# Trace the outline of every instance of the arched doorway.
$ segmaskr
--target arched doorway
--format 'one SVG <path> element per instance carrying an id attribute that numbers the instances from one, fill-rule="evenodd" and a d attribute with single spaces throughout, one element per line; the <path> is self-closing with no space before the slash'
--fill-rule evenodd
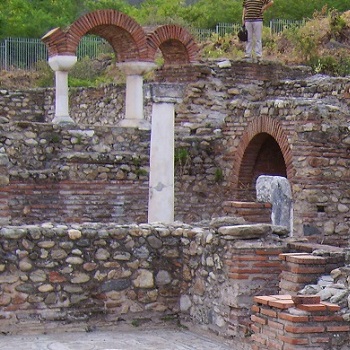
<path id="1" fill-rule="evenodd" d="M 255 201 L 256 197 L 255 190 L 256 179 L 261 175 L 266 175 L 287 177 L 287 169 L 283 154 L 277 141 L 268 133 L 262 132 L 253 137 L 246 148 L 244 152 L 239 170 L 237 188 L 237 199 L 243 201 Z"/>

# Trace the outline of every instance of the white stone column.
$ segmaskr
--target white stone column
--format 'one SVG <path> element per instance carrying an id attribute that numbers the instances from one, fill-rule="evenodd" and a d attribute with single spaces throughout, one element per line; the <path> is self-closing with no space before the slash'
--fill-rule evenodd
<path id="1" fill-rule="evenodd" d="M 126 74 L 126 87 L 125 110 L 125 118 L 119 122 L 119 126 L 124 127 L 133 127 L 141 129 L 150 130 L 150 123 L 144 119 L 144 113 L 143 84 L 143 75 L 148 72 L 156 68 L 156 64 L 149 62 L 123 62 L 116 65 Z"/>
<path id="2" fill-rule="evenodd" d="M 174 133 L 175 103 L 181 101 L 183 90 L 179 85 L 154 85 L 152 91 L 153 95 L 152 118 L 151 140 L 150 151 L 150 168 L 149 191 L 148 218 L 149 223 L 155 222 L 170 223 L 174 222 L 174 142 Z"/>
<path id="3" fill-rule="evenodd" d="M 56 124 L 69 123 L 74 123 L 73 119 L 69 115 L 69 106 L 68 83 L 68 73 L 72 68 L 77 61 L 77 56 L 58 55 L 49 58 L 48 62 L 50 66 L 55 72 L 55 85 L 56 89 L 55 102 L 55 116 L 52 122 Z"/>

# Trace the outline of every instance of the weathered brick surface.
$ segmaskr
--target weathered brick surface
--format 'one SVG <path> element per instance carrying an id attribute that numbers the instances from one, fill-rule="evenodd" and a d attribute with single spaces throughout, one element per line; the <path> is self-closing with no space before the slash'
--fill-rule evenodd
<path id="1" fill-rule="evenodd" d="M 91 34 L 99 36 L 105 39 L 112 47 L 116 56 L 117 62 L 138 61 L 154 61 L 157 50 L 161 49 L 166 65 L 175 65 L 184 64 L 196 61 L 196 57 L 198 53 L 198 46 L 193 37 L 186 29 L 176 25 L 164 25 L 158 27 L 146 35 L 147 29 L 142 28 L 134 19 L 123 13 L 113 10 L 98 10 L 86 14 L 77 19 L 65 32 L 60 29 L 56 29 L 46 34 L 42 39 L 47 46 L 50 57 L 57 55 L 75 55 L 80 41 L 84 35 Z"/>
<path id="2" fill-rule="evenodd" d="M 255 343 L 254 349 L 262 350 L 280 347 L 282 349 L 296 350 L 301 349 L 305 350 L 312 349 L 326 350 L 331 349 L 343 349 L 349 341 L 349 332 L 350 326 L 340 317 L 334 313 L 335 311 L 327 307 L 321 302 L 315 299 L 315 304 L 303 305 L 303 296 L 299 297 L 297 305 L 292 302 L 292 296 L 285 295 L 281 296 L 276 295 L 274 296 L 259 296 L 254 298 L 257 307 L 252 308 L 253 314 L 251 318 L 254 326 L 252 330 L 254 333 L 252 338 Z M 282 310 L 277 304 L 283 301 L 291 302 L 288 307 Z M 296 315 L 294 309 L 304 310 L 304 315 Z M 310 302 L 310 297 L 305 295 L 305 301 Z M 336 308 L 338 305 L 332 305 Z"/>

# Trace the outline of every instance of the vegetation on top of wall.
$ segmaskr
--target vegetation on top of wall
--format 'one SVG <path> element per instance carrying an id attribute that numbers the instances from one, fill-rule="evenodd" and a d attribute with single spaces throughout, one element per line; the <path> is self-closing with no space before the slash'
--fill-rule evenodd
<path id="1" fill-rule="evenodd" d="M 263 44 L 264 58 L 267 60 L 278 61 L 288 64 L 303 64 L 311 66 L 315 73 L 321 73 L 338 76 L 345 76 L 350 74 L 350 11 L 343 13 L 325 7 L 320 11 L 316 11 L 311 19 L 307 21 L 300 27 L 294 27 L 287 29 L 280 33 L 272 35 L 266 26 L 263 31 Z M 239 42 L 235 35 L 227 35 L 223 37 L 214 36 L 202 45 L 201 53 L 203 58 L 214 58 L 223 57 L 233 59 L 243 57 L 244 53 L 244 44 Z"/>
<path id="2" fill-rule="evenodd" d="M 277 34 L 272 34 L 267 26 L 263 29 L 263 43 L 264 59 L 271 61 L 277 61 L 287 64 L 303 64 L 312 67 L 314 73 L 319 73 L 337 76 L 343 76 L 350 75 L 350 11 L 342 13 L 324 6 L 321 10 L 315 11 L 311 19 L 307 20 L 304 25 L 292 27 Z M 113 83 L 125 83 L 125 76 L 115 65 L 113 54 L 105 55 L 95 60 L 85 59 L 78 62 L 69 75 L 69 83 L 71 87 L 81 86 L 90 87 Z M 13 72 L 0 71 L 0 87 L 11 89 L 30 87 L 47 87 L 54 86 L 54 75 L 46 62 L 37 63 L 40 71 L 31 73 L 23 71 Z M 214 58 L 237 59 L 244 57 L 245 44 L 239 41 L 236 34 L 221 36 L 216 34 L 200 44 L 200 58 L 204 60 Z M 157 65 L 163 64 L 162 57 L 157 57 Z M 146 80 L 153 80 L 153 72 L 147 75 Z M 144 1 L 143 6 L 147 6 L 148 2 L 152 3 L 156 0 Z M 202 3 L 198 0 L 197 4 Z"/>
<path id="3" fill-rule="evenodd" d="M 122 12 L 134 18 L 141 24 L 175 23 L 200 28 L 214 28 L 217 23 L 241 23 L 242 0 L 199 0 L 195 1 L 177 0 L 145 0 L 140 4 L 134 6 L 127 0 L 20 0 L 1 0 L 0 5 L 0 39 L 10 37 L 40 38 L 53 28 L 60 27 L 67 27 L 78 18 L 85 13 L 100 9 L 114 9 Z M 291 0 L 278 0 L 264 15 L 267 24 L 273 18 L 296 20 L 312 17 L 314 11 L 320 11 L 326 5 L 330 8 L 343 12 L 349 9 L 348 2 L 343 0 L 294 0 L 291 7 Z"/>

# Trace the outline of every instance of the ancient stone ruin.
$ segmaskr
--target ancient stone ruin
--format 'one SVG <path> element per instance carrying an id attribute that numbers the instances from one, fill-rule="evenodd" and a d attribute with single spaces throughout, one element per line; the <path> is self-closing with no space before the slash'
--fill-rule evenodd
<path id="1" fill-rule="evenodd" d="M 225 337 L 236 337 L 251 343 L 252 349 L 347 349 L 350 329 L 349 313 L 350 153 L 350 79 L 315 75 L 304 67 L 287 67 L 277 63 L 249 64 L 238 59 L 200 62 L 196 56 L 198 49 L 193 37 L 183 28 L 173 25 L 144 29 L 125 14 L 106 10 L 85 15 L 66 30 L 54 29 L 43 38 L 49 49 L 49 64 L 56 73 L 56 89 L 37 89 L 22 91 L 0 90 L 0 182 L 2 195 L 0 202 L 0 282 L 0 320 L 3 332 L 48 331 L 53 328 L 117 326 L 121 323 L 169 316 L 203 326 Z M 127 74 L 126 85 L 68 89 L 67 82 L 69 71 L 76 61 L 75 52 L 80 39 L 88 33 L 104 37 L 115 50 L 117 63 Z M 154 60 L 156 52 L 161 52 L 165 65 L 156 68 Z M 143 73 L 154 69 L 154 81 L 143 82 Z"/>

